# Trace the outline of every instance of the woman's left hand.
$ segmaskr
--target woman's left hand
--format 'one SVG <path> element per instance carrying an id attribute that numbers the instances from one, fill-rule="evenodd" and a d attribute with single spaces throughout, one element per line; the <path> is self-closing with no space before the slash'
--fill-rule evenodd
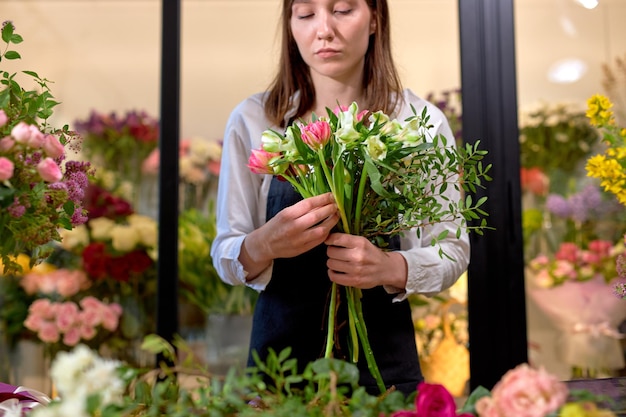
<path id="1" fill-rule="evenodd" d="M 344 286 L 349 286 L 366 289 L 381 285 L 388 285 L 397 288 L 405 288 L 407 279 L 407 266 L 404 258 L 399 252 L 386 252 L 377 247 L 364 237 L 342 233 L 331 233 L 324 243 L 328 245 L 327 252 L 328 258 L 327 265 L 329 269 L 329 277 L 332 281 Z"/>

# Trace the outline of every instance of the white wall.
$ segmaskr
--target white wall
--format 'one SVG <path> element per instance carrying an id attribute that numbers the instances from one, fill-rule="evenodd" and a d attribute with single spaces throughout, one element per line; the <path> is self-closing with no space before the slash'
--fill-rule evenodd
<path id="1" fill-rule="evenodd" d="M 160 0 L 0 0 L 0 19 L 13 21 L 25 41 L 17 50 L 23 55 L 21 60 L 0 62 L 0 69 L 16 70 L 33 70 L 53 81 L 53 95 L 63 102 L 55 113 L 55 122 L 72 124 L 75 119 L 86 117 L 92 108 L 102 112 L 116 111 L 123 112 L 132 108 L 141 108 L 157 116 L 159 110 L 161 22 Z M 197 135 L 209 138 L 220 138 L 229 112 L 241 100 L 250 94 L 264 89 L 271 80 L 276 62 L 280 2 L 276 0 L 186 0 L 182 2 L 181 103 L 181 132 L 183 136 Z M 394 49 L 405 85 L 422 94 L 460 86 L 460 78 L 456 0 L 393 0 L 392 11 Z"/>

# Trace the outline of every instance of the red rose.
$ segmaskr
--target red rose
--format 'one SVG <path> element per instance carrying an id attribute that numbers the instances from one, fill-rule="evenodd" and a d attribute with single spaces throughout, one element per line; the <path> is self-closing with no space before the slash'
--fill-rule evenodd
<path id="1" fill-rule="evenodd" d="M 107 264 L 109 260 L 109 257 L 106 253 L 105 243 L 98 242 L 89 244 L 82 252 L 83 268 L 87 274 L 94 279 L 102 279 L 106 277 L 107 273 Z"/>

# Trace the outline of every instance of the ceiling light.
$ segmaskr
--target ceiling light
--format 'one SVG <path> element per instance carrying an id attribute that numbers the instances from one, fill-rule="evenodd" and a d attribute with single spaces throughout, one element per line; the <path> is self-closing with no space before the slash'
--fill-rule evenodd
<path id="1" fill-rule="evenodd" d="M 548 72 L 548 79 L 555 83 L 564 84 L 576 82 L 586 73 L 587 66 L 581 59 L 566 59 L 557 62 L 551 66 Z"/>
<path id="2" fill-rule="evenodd" d="M 598 6 L 599 2 L 599 0 L 576 0 L 579 4 L 588 9 L 593 9 Z"/>

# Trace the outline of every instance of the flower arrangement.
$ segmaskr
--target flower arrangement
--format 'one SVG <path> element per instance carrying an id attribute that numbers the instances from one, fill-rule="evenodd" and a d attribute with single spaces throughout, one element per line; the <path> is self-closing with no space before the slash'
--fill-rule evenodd
<path id="1" fill-rule="evenodd" d="M 587 100 L 588 109 L 586 114 L 591 124 L 601 131 L 606 148 L 603 153 L 594 155 L 588 159 L 586 167 L 587 175 L 594 178 L 598 178 L 604 190 L 615 195 L 620 203 L 626 206 L 626 128 L 618 126 L 612 109 L 613 103 L 604 95 L 594 95 Z M 621 279 L 626 279 L 625 259 L 623 254 L 617 258 L 618 266 L 618 274 Z M 621 298 L 626 298 L 626 284 L 619 282 L 614 287 L 615 295 Z"/>
<path id="2" fill-rule="evenodd" d="M 556 415 L 590 417 L 617 417 L 608 407 L 607 397 L 594 395 L 588 391 L 572 389 L 542 368 L 535 369 L 523 363 L 505 373 L 491 391 L 483 387 L 476 388 L 461 407 L 457 407 L 454 397 L 442 385 L 425 382 L 419 384 L 414 395 L 407 398 L 395 390 L 378 397 L 372 396 L 356 385 L 358 373 L 355 365 L 330 358 L 320 359 L 310 365 L 304 374 L 286 373 L 295 369 L 288 359 L 288 351 L 272 354 L 271 360 L 239 374 L 231 372 L 223 379 L 212 378 L 206 369 L 188 367 L 193 361 L 181 363 L 176 356 L 174 348 L 157 337 L 151 336 L 144 341 L 145 348 L 168 359 L 175 366 L 168 366 L 163 362 L 158 370 L 136 370 L 117 361 L 105 360 L 83 345 L 58 355 L 50 371 L 59 395 L 52 400 L 43 396 L 33 397 L 38 406 L 28 410 L 14 408 L 17 416 L 40 417 L 104 415 L 111 417 L 161 415 L 190 415 L 219 417 L 234 416 L 255 416 L 266 417 L 279 415 L 310 416 L 420 417 L 427 416 L 456 417 L 508 417 L 513 416 L 548 417 Z M 269 390 L 261 382 L 260 369 L 266 370 L 278 383 L 279 390 Z M 189 385 L 181 375 L 194 375 L 194 383 Z M 181 341 L 176 344 L 179 350 L 187 349 Z M 295 388 L 293 382 L 299 382 L 305 389 Z M 17 394 L 10 394 L 10 398 L 17 399 Z M 15 391 L 14 386 L 6 391 Z"/>
<path id="3" fill-rule="evenodd" d="M 16 73 L 0 71 L 2 78 L 0 83 L 3 87 L 0 93 L 0 169 L 0 253 L 5 273 L 19 272 L 20 268 L 14 257 L 21 253 L 29 253 L 31 262 L 36 263 L 50 254 L 50 242 L 60 241 L 59 228 L 70 229 L 85 222 L 87 218 L 81 202 L 90 177 L 93 173 L 88 162 L 73 161 L 68 159 L 68 150 L 77 151 L 78 136 L 65 126 L 60 129 L 54 128 L 47 123 L 57 104 L 48 86 L 50 82 L 33 71 L 22 71 L 39 86 L 40 90 L 25 90 L 18 82 Z M 20 58 L 19 53 L 10 47 L 22 43 L 22 37 L 16 33 L 12 22 L 6 20 L 1 27 L 2 40 L 6 45 L 4 52 L 0 52 L 0 61 Z"/>
<path id="4" fill-rule="evenodd" d="M 536 108 L 522 113 L 520 119 L 520 155 L 521 166 L 525 168 L 539 167 L 550 178 L 558 172 L 563 172 L 569 175 L 579 168 L 580 163 L 590 154 L 599 141 L 598 134 L 588 121 L 583 110 L 578 110 L 571 104 L 563 103 L 551 104 L 543 103 Z"/>
<path id="5" fill-rule="evenodd" d="M 180 197 L 181 211 L 193 208 L 200 210 L 206 210 L 209 198 L 215 190 L 220 170 L 222 146 L 221 142 L 216 140 L 209 140 L 199 137 L 193 137 L 181 141 L 179 159 Z M 141 168 L 143 173 L 150 176 L 155 176 L 159 173 L 160 153 L 158 148 L 153 150 L 143 162 Z"/>
<path id="6" fill-rule="evenodd" d="M 75 121 L 76 130 L 83 136 L 83 153 L 98 169 L 102 176 L 106 175 L 112 183 L 107 185 L 108 190 L 115 191 L 119 188 L 127 191 L 123 196 L 128 199 L 140 195 L 136 190 L 142 183 L 141 162 L 158 146 L 159 132 L 159 121 L 144 111 L 130 110 L 121 115 L 116 112 L 105 114 L 92 110 L 87 118 Z M 139 201 L 134 201 L 134 205 L 138 207 Z"/>
<path id="7" fill-rule="evenodd" d="M 248 166 L 254 173 L 277 175 L 290 182 L 298 193 L 304 198 L 332 191 L 340 216 L 339 228 L 342 232 L 364 236 L 382 248 L 386 246 L 385 237 L 395 236 L 416 227 L 419 235 L 421 227 L 441 222 L 451 222 L 458 226 L 457 237 L 463 229 L 481 233 L 486 224 L 484 217 L 479 226 L 470 226 L 467 222 L 488 215 L 480 207 L 487 198 L 474 202 L 470 194 L 462 201 L 449 201 L 443 194 L 448 186 L 471 193 L 488 180 L 489 166 L 483 167 L 481 160 L 487 152 L 478 149 L 478 144 L 457 148 L 443 136 L 429 137 L 429 118 L 426 109 L 403 122 L 392 120 L 382 112 L 359 111 L 357 104 L 353 103 L 348 107 L 339 107 L 335 112 L 328 108 L 326 117 L 314 116 L 310 124 L 299 120 L 287 127 L 285 135 L 269 129 L 262 134 L 262 149 L 252 150 Z M 345 286 L 351 341 L 355 347 L 362 343 L 369 368 L 383 393 L 384 384 L 370 349 L 360 305 L 360 289 Z M 337 284 L 333 282 L 329 308 L 329 321 L 325 357 L 330 357 L 334 348 L 335 309 L 339 290 Z M 446 237 L 446 233 L 432 238 L 433 246 Z M 358 349 L 353 348 L 353 362 L 357 361 Z M 447 255 L 440 249 L 442 258 Z"/>

